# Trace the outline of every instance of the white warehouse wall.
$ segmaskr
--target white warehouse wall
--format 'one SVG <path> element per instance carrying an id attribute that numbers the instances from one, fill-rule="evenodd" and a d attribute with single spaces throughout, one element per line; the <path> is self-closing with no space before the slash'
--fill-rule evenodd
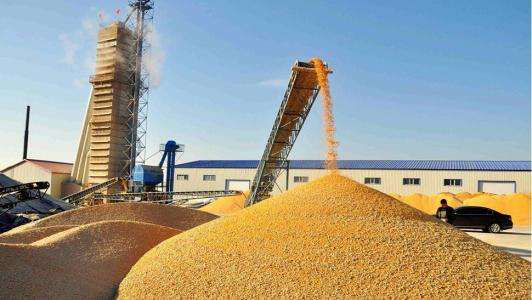
<path id="1" fill-rule="evenodd" d="M 51 183 L 52 181 L 52 173 L 45 170 L 32 163 L 28 162 L 24 162 L 14 167 L 9 169 L 4 172 L 3 173 L 7 176 L 19 182 L 24 183 L 41 181 L 45 181 Z M 51 195 L 52 190 L 48 189 L 46 193 Z"/>
<path id="2" fill-rule="evenodd" d="M 386 193 L 394 193 L 404 195 L 415 193 L 432 194 L 443 192 L 449 192 L 453 193 L 466 192 L 474 193 L 479 191 L 479 181 L 516 181 L 516 193 L 531 193 L 531 172 L 515 171 L 457 171 L 423 170 L 356 170 L 340 170 L 341 174 L 363 183 L 365 177 L 378 177 L 382 179 L 380 185 L 370 185 L 371 187 Z M 224 190 L 226 179 L 243 180 L 248 180 L 252 182 L 255 175 L 256 169 L 190 168 L 177 168 L 175 174 L 189 175 L 189 181 L 175 180 L 175 191 L 213 190 Z M 289 188 L 302 183 L 294 183 L 294 176 L 308 176 L 310 182 L 328 173 L 325 169 L 289 169 Z M 277 186 L 272 194 L 279 194 L 279 188 L 284 191 L 286 187 L 286 174 L 283 170 L 277 180 Z M 443 185 L 443 179 L 462 179 L 462 186 L 450 187 Z M 403 178 L 421 178 L 421 185 L 403 185 Z M 203 175 L 216 175 L 216 181 L 203 181 Z"/>
<path id="3" fill-rule="evenodd" d="M 20 164 L 6 170 L 3 173 L 7 176 L 19 182 L 24 183 L 41 181 L 45 181 L 50 183 L 50 188 L 45 192 L 49 195 L 58 199 L 61 198 L 61 190 L 63 182 L 70 178 L 70 174 L 54 173 L 42 168 L 35 164 L 28 161 L 25 161 Z"/>

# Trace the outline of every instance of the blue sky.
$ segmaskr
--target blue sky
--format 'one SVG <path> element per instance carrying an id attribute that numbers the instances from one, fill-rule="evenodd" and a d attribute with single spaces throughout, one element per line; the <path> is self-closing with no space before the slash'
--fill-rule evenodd
<path id="1" fill-rule="evenodd" d="M 160 42 L 157 48 L 162 58 L 160 85 L 151 91 L 148 124 L 147 154 L 155 153 L 159 144 L 171 138 L 186 145 L 186 151 L 179 161 L 202 159 L 258 159 L 261 155 L 288 80 L 291 66 L 295 60 L 307 60 L 315 56 L 323 58 L 335 71 L 330 77 L 341 159 L 476 159 L 515 160 L 530 159 L 530 52 L 530 2 L 525 0 L 505 1 L 160 1 L 156 2 L 154 23 Z M 21 157 L 24 126 L 25 105 L 32 105 L 31 135 L 29 157 L 73 162 L 90 87 L 88 78 L 95 51 L 94 37 L 101 12 L 105 23 L 117 18 L 114 11 L 120 7 L 123 18 L 127 1 L 71 1 L 3 0 L 4 12 L 0 24 L 0 168 L 18 161 Z M 325 151 L 321 126 L 321 105 L 316 102 L 290 157 L 296 159 L 321 159 Z"/>

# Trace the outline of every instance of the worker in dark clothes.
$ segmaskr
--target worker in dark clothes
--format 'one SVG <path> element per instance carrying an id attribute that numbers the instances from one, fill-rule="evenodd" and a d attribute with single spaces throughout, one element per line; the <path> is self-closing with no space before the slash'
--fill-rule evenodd
<path id="1" fill-rule="evenodd" d="M 436 213 L 436 217 L 443 221 L 447 222 L 448 223 L 452 223 L 452 222 L 454 218 L 454 209 L 451 207 L 447 205 L 447 201 L 443 198 L 440 202 L 442 206 L 438 208 Z"/>

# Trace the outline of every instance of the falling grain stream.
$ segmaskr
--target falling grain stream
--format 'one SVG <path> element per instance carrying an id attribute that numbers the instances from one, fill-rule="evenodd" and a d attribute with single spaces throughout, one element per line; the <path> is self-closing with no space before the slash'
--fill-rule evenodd
<path id="1" fill-rule="evenodd" d="M 321 92 L 323 109 L 323 123 L 327 148 L 326 161 L 325 165 L 326 169 L 333 173 L 338 173 L 337 162 L 337 152 L 338 142 L 335 138 L 335 122 L 332 110 L 333 107 L 328 80 L 328 75 L 329 71 L 321 59 L 317 58 L 310 59 L 314 66 L 316 71 L 317 77 Z"/>

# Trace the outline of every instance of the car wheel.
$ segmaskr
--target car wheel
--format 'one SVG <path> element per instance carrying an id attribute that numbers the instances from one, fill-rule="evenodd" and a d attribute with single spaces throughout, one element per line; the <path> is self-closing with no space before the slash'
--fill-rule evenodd
<path id="1" fill-rule="evenodd" d="M 501 228 L 499 224 L 495 223 L 491 224 L 488 228 L 489 232 L 494 233 L 499 233 L 501 230 Z"/>

